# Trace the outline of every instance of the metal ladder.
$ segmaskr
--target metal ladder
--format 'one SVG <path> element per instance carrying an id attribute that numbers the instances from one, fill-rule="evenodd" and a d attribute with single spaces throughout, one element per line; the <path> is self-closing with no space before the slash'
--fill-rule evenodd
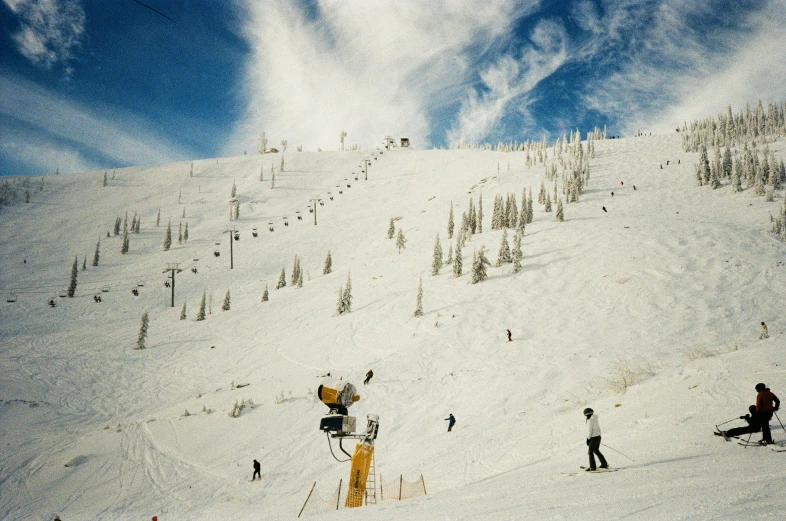
<path id="1" fill-rule="evenodd" d="M 367 505 L 376 504 L 376 487 L 375 464 L 375 460 L 374 453 L 372 453 L 372 457 L 366 484 L 365 493 L 365 504 Z"/>

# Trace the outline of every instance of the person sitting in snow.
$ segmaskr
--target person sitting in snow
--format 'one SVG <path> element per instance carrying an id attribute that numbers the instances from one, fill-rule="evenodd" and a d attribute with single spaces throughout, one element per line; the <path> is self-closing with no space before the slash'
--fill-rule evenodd
<path id="1" fill-rule="evenodd" d="M 772 418 L 774 412 L 779 410 L 780 401 L 777 396 L 772 393 L 768 387 L 763 383 L 759 383 L 754 387 L 758 393 L 756 399 L 756 413 L 761 417 L 762 437 L 761 444 L 773 444 L 772 436 L 770 431 L 769 422 Z"/>
<path id="2" fill-rule="evenodd" d="M 739 419 L 744 420 L 749 424 L 744 427 L 733 428 L 726 431 L 716 432 L 716 435 L 728 437 L 738 437 L 745 434 L 755 433 L 761 431 L 761 417 L 757 414 L 755 405 L 751 405 L 749 408 L 749 414 L 739 417 Z"/>
<path id="3" fill-rule="evenodd" d="M 587 441 L 589 460 L 589 467 L 585 470 L 590 471 L 596 471 L 596 466 L 595 455 L 597 455 L 600 461 L 600 468 L 603 469 L 609 468 L 607 462 L 599 449 L 601 441 L 601 432 L 597 416 L 591 408 L 586 408 L 583 412 L 586 418 L 586 422 L 588 423 L 588 430 Z"/>

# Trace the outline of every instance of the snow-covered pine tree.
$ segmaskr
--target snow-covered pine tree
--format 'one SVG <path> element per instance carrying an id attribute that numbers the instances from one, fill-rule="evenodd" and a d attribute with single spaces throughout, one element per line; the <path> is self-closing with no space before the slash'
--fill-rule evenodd
<path id="1" fill-rule="evenodd" d="M 473 198 L 470 198 L 468 213 L 469 225 L 469 229 L 471 234 L 475 234 L 477 229 L 477 224 L 476 220 L 477 216 Z"/>
<path id="2" fill-rule="evenodd" d="M 260 169 L 260 174 L 259 178 L 260 182 L 263 182 L 264 180 L 264 166 L 262 165 Z"/>
<path id="3" fill-rule="evenodd" d="M 270 188 L 272 189 L 275 188 L 275 171 L 272 165 L 271 166 L 271 184 Z"/>
<path id="4" fill-rule="evenodd" d="M 448 223 L 447 228 L 448 234 L 448 238 L 451 239 L 453 238 L 454 226 L 454 218 L 453 205 L 451 200 L 450 206 Z M 389 233 L 389 238 L 393 238 L 390 235 L 390 230 Z M 391 219 L 391 221 L 391 227 L 393 224 Z"/>
<path id="5" fill-rule="evenodd" d="M 343 296 L 345 313 L 351 312 L 352 308 L 352 302 L 353 298 L 352 293 L 352 286 L 350 273 L 348 270 L 348 276 L 347 281 L 344 288 Z"/>
<path id="6" fill-rule="evenodd" d="M 285 161 L 283 153 L 282 153 L 281 157 L 280 166 L 280 172 L 284 172 L 285 170 Z"/>
<path id="7" fill-rule="evenodd" d="M 120 233 L 120 229 L 122 221 L 120 217 L 116 217 L 116 218 L 113 230 L 113 235 L 117 237 Z"/>
<path id="8" fill-rule="evenodd" d="M 462 253 L 461 249 L 462 245 L 461 237 L 457 237 L 456 243 L 455 256 L 453 263 L 453 274 L 454 278 L 460 277 L 463 273 L 463 264 Z"/>
<path id="9" fill-rule="evenodd" d="M 237 190 L 236 185 L 234 179 L 232 184 L 230 198 L 235 198 L 236 196 Z"/>
<path id="10" fill-rule="evenodd" d="M 202 296 L 200 304 L 196 318 L 197 321 L 201 321 L 205 320 L 206 316 L 206 292 L 203 292 L 203 296 Z"/>
<path id="11" fill-rule="evenodd" d="M 186 222 L 185 225 L 183 234 L 183 238 L 184 242 L 187 242 L 189 238 L 188 222 Z"/>
<path id="12" fill-rule="evenodd" d="M 338 291 L 338 298 L 336 306 L 336 315 L 342 315 L 346 313 L 344 298 L 344 290 L 341 284 Z"/>
<path id="13" fill-rule="evenodd" d="M 423 316 L 423 305 L 422 300 L 423 294 L 422 281 L 422 277 L 419 277 L 419 282 L 416 303 L 416 309 L 414 313 L 414 317 L 419 317 Z"/>
<path id="14" fill-rule="evenodd" d="M 94 254 L 92 264 L 93 268 L 99 265 L 100 255 L 100 236 L 97 242 Z"/>
<path id="15" fill-rule="evenodd" d="M 499 195 L 496 195 L 493 206 L 492 215 L 492 220 L 491 227 L 493 231 L 500 228 L 501 215 L 502 211 L 501 204 L 501 199 Z"/>
<path id="16" fill-rule="evenodd" d="M 766 192 L 764 181 L 762 177 L 761 172 L 757 172 L 754 185 L 753 192 L 754 196 L 765 196 Z"/>
<path id="17" fill-rule="evenodd" d="M 224 300 L 221 307 L 222 311 L 229 311 L 230 309 L 230 291 L 231 290 L 227 289 Z"/>
<path id="18" fill-rule="evenodd" d="M 556 204 L 556 202 L 558 199 L 558 190 L 557 183 L 558 182 L 554 181 L 553 190 L 553 195 L 552 199 Z"/>
<path id="19" fill-rule="evenodd" d="M 262 297 L 262 302 L 266 302 L 269 301 L 269 292 L 268 285 L 266 284 Z"/>
<path id="20" fill-rule="evenodd" d="M 731 177 L 732 191 L 736 193 L 742 190 L 741 182 L 742 172 L 742 165 L 740 161 L 736 161 L 732 169 Z"/>
<path id="21" fill-rule="evenodd" d="M 510 248 L 508 243 L 507 234 L 507 229 L 503 229 L 503 231 L 500 248 L 498 253 L 497 266 L 500 266 L 504 263 L 508 263 L 512 261 L 511 256 Z"/>
<path id="22" fill-rule="evenodd" d="M 399 227 L 396 242 L 396 247 L 398 248 L 398 252 L 400 255 L 401 250 L 406 247 L 406 239 L 404 236 L 402 228 Z"/>
<path id="23" fill-rule="evenodd" d="M 722 186 L 720 181 L 719 176 L 718 168 L 711 168 L 709 183 L 710 187 L 714 189 L 720 188 Z"/>
<path id="24" fill-rule="evenodd" d="M 329 250 L 325 259 L 323 269 L 323 275 L 326 275 L 332 272 L 332 259 L 330 250 Z"/>
<path id="25" fill-rule="evenodd" d="M 533 202 L 532 194 L 532 190 L 530 187 L 529 194 L 527 205 L 527 224 L 531 224 L 533 221 L 534 217 Z"/>
<path id="26" fill-rule="evenodd" d="M 516 231 L 522 234 L 525 232 L 527 219 L 527 208 L 526 199 L 524 196 L 522 206 L 517 222 Z"/>
<path id="27" fill-rule="evenodd" d="M 105 170 L 103 177 L 103 181 L 102 186 L 105 187 L 107 186 L 107 173 Z"/>
<path id="28" fill-rule="evenodd" d="M 275 289 L 280 289 L 286 286 L 286 280 L 285 269 L 286 268 L 282 267 L 281 273 Z"/>
<path id="29" fill-rule="evenodd" d="M 482 192 L 479 197 L 479 200 L 477 208 L 477 216 L 476 221 L 477 229 L 477 233 L 482 233 L 483 231 L 482 225 L 483 215 L 483 203 Z"/>
<path id="30" fill-rule="evenodd" d="M 516 273 L 521 272 L 522 266 L 523 254 L 521 246 L 522 234 L 521 232 L 517 232 L 514 239 L 514 245 L 512 253 L 513 265 L 514 263 L 513 272 Z"/>
<path id="31" fill-rule="evenodd" d="M 452 243 L 449 243 L 449 249 L 447 258 L 443 264 L 448 265 L 452 264 L 453 260 L 453 248 Z"/>
<path id="32" fill-rule="evenodd" d="M 699 167 L 698 172 L 701 176 L 702 184 L 707 184 L 710 179 L 710 166 L 706 146 L 702 145 L 701 150 L 699 162 Z"/>
<path id="33" fill-rule="evenodd" d="M 184 300 L 180 315 L 180 320 L 186 320 L 187 314 L 186 316 L 187 308 L 186 301 Z"/>
<path id="34" fill-rule="evenodd" d="M 485 256 L 485 247 L 481 246 L 480 250 L 475 253 L 473 257 L 473 262 L 471 278 L 471 283 L 475 284 L 488 278 L 486 267 L 491 264 Z"/>
<path id="35" fill-rule="evenodd" d="M 564 211 L 562 202 L 561 198 L 557 198 L 557 207 L 556 214 L 555 218 L 557 222 L 563 222 L 564 220 Z"/>
<path id="36" fill-rule="evenodd" d="M 133 233 L 136 227 L 137 215 L 136 211 L 133 216 L 131 225 L 130 230 Z"/>
<path id="37" fill-rule="evenodd" d="M 157 214 L 156 223 L 156 227 L 159 227 L 160 225 L 160 209 L 159 207 Z"/>
<path id="38" fill-rule="evenodd" d="M 443 264 L 443 254 L 438 232 L 437 234 L 434 249 L 433 255 L 432 266 L 432 276 L 438 275 L 439 271 Z"/>
<path id="39" fill-rule="evenodd" d="M 165 237 L 163 245 L 164 249 L 164 251 L 168 251 L 170 249 L 172 242 L 171 221 L 169 221 L 167 227 L 167 229 L 165 233 Z"/>
<path id="40" fill-rule="evenodd" d="M 542 182 L 538 198 L 538 203 L 541 204 L 545 204 L 546 198 L 546 193 L 545 184 Z"/>
<path id="41" fill-rule="evenodd" d="M 127 232 L 128 228 L 128 222 L 127 218 L 128 214 L 127 211 L 123 220 L 122 227 L 124 236 Z"/>
<path id="42" fill-rule="evenodd" d="M 85 271 L 86 269 L 86 254 L 83 259 L 82 267 L 82 271 Z"/>
<path id="43" fill-rule="evenodd" d="M 300 267 L 300 260 L 298 263 L 298 278 L 296 283 L 296 287 L 298 288 L 302 288 L 303 286 L 303 271 Z"/>
<path id="44" fill-rule="evenodd" d="M 510 201 L 511 197 L 509 193 L 505 197 L 501 212 L 500 223 L 501 227 L 505 228 L 509 227 L 509 219 L 508 221 L 510 210 Z"/>
<path id="45" fill-rule="evenodd" d="M 395 229 L 394 218 L 390 219 L 389 227 L 387 233 L 387 235 L 388 239 L 392 239 L 395 235 Z"/>
<path id="46" fill-rule="evenodd" d="M 140 329 L 138 335 L 136 346 L 136 349 L 145 349 L 146 347 L 145 342 L 148 334 L 149 318 L 148 313 L 149 312 L 145 311 L 142 316 Z"/>
<path id="47" fill-rule="evenodd" d="M 182 244 L 183 240 L 183 224 L 181 220 L 179 223 L 178 242 L 178 244 Z"/>
<path id="48" fill-rule="evenodd" d="M 293 266 L 291 276 L 291 285 L 296 285 L 297 283 L 299 271 L 299 260 L 297 255 L 295 255 L 293 263 Z"/>
<path id="49" fill-rule="evenodd" d="M 69 298 L 73 298 L 75 294 L 75 291 L 77 287 L 78 267 L 78 258 L 75 256 L 71 271 L 71 275 L 68 289 L 67 294 Z"/>
<path id="50" fill-rule="evenodd" d="M 516 228 L 518 221 L 518 210 L 516 201 L 515 196 L 511 193 L 509 196 L 510 204 L 507 222 L 509 228 Z"/>
<path id="51" fill-rule="evenodd" d="M 724 151 L 723 160 L 723 177 L 728 178 L 732 175 L 732 157 L 730 148 L 729 148 L 728 143 Z"/>
<path id="52" fill-rule="evenodd" d="M 547 212 L 551 212 L 552 210 L 552 205 L 550 195 L 547 192 L 545 202 L 545 206 L 544 210 Z"/>
<path id="53" fill-rule="evenodd" d="M 128 231 L 126 230 L 123 235 L 123 239 L 121 249 L 121 254 L 125 254 L 128 252 L 130 243 L 129 240 Z"/>

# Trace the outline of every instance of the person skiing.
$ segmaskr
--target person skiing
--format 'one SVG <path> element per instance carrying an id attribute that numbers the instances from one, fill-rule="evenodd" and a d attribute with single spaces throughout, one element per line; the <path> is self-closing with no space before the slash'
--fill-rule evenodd
<path id="1" fill-rule="evenodd" d="M 600 462 L 600 468 L 603 469 L 609 468 L 607 462 L 599 450 L 601 439 L 601 432 L 597 416 L 591 408 L 586 408 L 583 412 L 586 418 L 588 425 L 588 430 L 587 441 L 589 460 L 589 466 L 585 471 L 596 471 L 596 465 L 595 457 L 596 453 Z"/>
<path id="2" fill-rule="evenodd" d="M 774 412 L 779 410 L 780 400 L 768 389 L 764 383 L 759 383 L 754 387 L 758 393 L 756 399 L 756 411 L 760 418 L 762 430 L 762 437 L 761 444 L 772 444 L 773 442 L 769 424 Z"/>
<path id="3" fill-rule="evenodd" d="M 260 480 L 261 480 L 261 466 L 259 462 L 255 459 L 254 458 L 253 463 L 254 473 L 252 477 L 253 482 L 258 475 Z"/>
<path id="4" fill-rule="evenodd" d="M 749 434 L 759 432 L 761 429 L 761 417 L 757 414 L 755 405 L 751 405 L 749 408 L 749 414 L 739 417 L 739 419 L 744 420 L 749 424 L 744 427 L 733 428 L 726 431 L 721 431 L 714 433 L 717 435 L 727 437 L 737 437 L 745 434 Z"/>
<path id="5" fill-rule="evenodd" d="M 453 427 L 456 422 L 456 420 L 452 413 L 450 413 L 448 418 L 444 419 L 448 421 L 449 421 L 448 430 L 448 432 L 451 432 Z"/>
<path id="6" fill-rule="evenodd" d="M 768 329 L 765 323 L 766 322 L 761 322 L 762 329 L 760 335 L 760 339 L 765 339 L 769 338 Z"/>
<path id="7" fill-rule="evenodd" d="M 508 342 L 511 342 L 512 340 L 512 334 L 510 330 L 509 329 L 505 330 L 507 331 Z"/>
<path id="8" fill-rule="evenodd" d="M 369 369 L 367 373 L 366 372 L 366 377 L 364 381 L 363 382 L 364 385 L 367 385 L 370 381 L 374 374 L 372 370 L 373 369 Z"/>

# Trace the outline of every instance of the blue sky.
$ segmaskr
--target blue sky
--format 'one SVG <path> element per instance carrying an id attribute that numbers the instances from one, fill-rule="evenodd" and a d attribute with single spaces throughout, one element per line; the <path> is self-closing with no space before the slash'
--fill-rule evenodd
<path id="1" fill-rule="evenodd" d="M 608 125 L 610 133 L 667 132 L 686 119 L 712 115 L 732 106 L 786 101 L 786 0 L 561 0 L 557 1 L 459 0 L 144 0 L 148 5 L 174 19 L 174 23 L 131 0 L 0 0 L 0 175 L 38 175 L 58 170 L 62 173 L 256 152 L 259 131 L 265 131 L 273 147 L 286 138 L 290 148 L 336 150 L 341 130 L 347 131 L 347 144 L 375 147 L 385 135 L 408 136 L 416 147 L 446 147 L 450 142 L 553 138 L 572 129 Z"/>

